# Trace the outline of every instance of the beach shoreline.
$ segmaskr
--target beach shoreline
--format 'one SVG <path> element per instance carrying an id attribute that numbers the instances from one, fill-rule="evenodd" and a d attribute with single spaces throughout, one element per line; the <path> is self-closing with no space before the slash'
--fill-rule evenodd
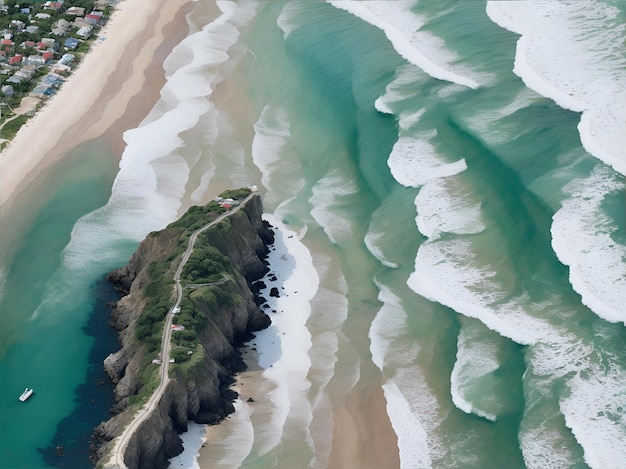
<path id="1" fill-rule="evenodd" d="M 122 131 L 136 126 L 158 99 L 158 93 L 165 79 L 162 64 L 169 52 L 161 47 L 165 42 L 171 48 L 189 32 L 184 15 L 194 3 L 187 0 L 144 2 L 140 0 L 122 0 L 80 64 L 61 88 L 21 129 L 0 155 L 0 211 L 6 216 L 14 199 L 41 174 L 56 164 L 71 150 L 81 143 L 106 134 L 107 140 L 115 142 L 116 151 L 122 148 Z M 160 68 L 160 78 L 153 74 Z"/>
<path id="2" fill-rule="evenodd" d="M 314 441 L 318 443 L 330 437 L 330 446 L 310 447 L 318 461 L 327 461 L 327 467 L 400 467 L 398 441 L 386 409 L 387 403 L 380 375 L 365 378 L 350 390 L 344 389 L 329 394 L 331 408 L 330 414 L 316 415 L 324 410 L 309 405 L 306 396 L 312 392 L 311 386 L 315 370 L 311 366 L 311 334 L 308 328 L 309 316 L 322 313 L 316 309 L 327 303 L 314 304 L 313 297 L 324 294 L 316 277 L 325 274 L 313 260 L 317 254 L 324 258 L 324 253 L 316 251 L 315 247 L 304 243 L 305 231 L 298 233 L 283 225 L 275 215 L 264 214 L 264 219 L 268 220 L 276 232 L 276 241 L 268 258 L 270 271 L 263 280 L 266 285 L 260 295 L 267 299 L 266 309 L 273 322 L 269 328 L 255 333 L 255 337 L 246 344 L 241 351 L 248 370 L 235 375 L 236 381 L 231 388 L 240 395 L 235 403 L 235 413 L 216 425 L 206 427 L 200 440 L 196 435 L 197 427 L 188 434 L 181 435 L 186 446 L 186 456 L 177 460 L 175 466 L 184 469 L 197 469 L 239 467 L 245 461 L 265 461 L 273 453 L 297 455 L 307 451 L 307 445 L 313 441 L 301 437 L 309 432 Z M 277 427 L 279 420 L 297 409 L 298 418 L 289 417 Z M 278 296 L 270 295 L 271 287 L 277 287 Z M 320 425 L 315 418 L 329 419 Z M 309 420 L 307 428 L 297 428 Z M 291 436 L 283 434 L 288 427 Z M 324 434 L 329 428 L 331 435 Z"/>

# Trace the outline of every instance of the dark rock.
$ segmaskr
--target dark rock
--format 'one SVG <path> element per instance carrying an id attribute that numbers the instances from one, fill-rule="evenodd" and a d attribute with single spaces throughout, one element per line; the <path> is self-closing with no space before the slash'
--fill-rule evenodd
<path id="1" fill-rule="evenodd" d="M 280 296 L 279 291 L 277 287 L 272 287 L 269 294 L 272 297 L 278 298 Z"/>
<path id="2" fill-rule="evenodd" d="M 260 197 L 254 197 L 235 216 L 229 217 L 230 230 L 207 230 L 205 239 L 229 258 L 235 271 L 235 282 L 229 283 L 230 293 L 241 300 L 232 304 L 220 306 L 218 311 L 207 312 L 207 326 L 197 334 L 204 349 L 203 360 L 194 368 L 194 372 L 184 376 L 175 369 L 155 412 L 143 423 L 130 440 L 124 458 L 129 469 L 159 469 L 168 467 L 168 460 L 183 450 L 178 434 L 187 430 L 187 420 L 210 424 L 218 423 L 234 411 L 233 401 L 238 394 L 228 387 L 234 382 L 233 374 L 245 370 L 245 364 L 237 347 L 253 337 L 252 332 L 269 326 L 272 320 L 257 306 L 267 301 L 255 298 L 255 293 L 266 286 L 259 280 L 268 270 L 266 258 L 268 247 L 274 240 L 274 234 L 267 223 L 261 219 L 262 208 Z M 140 245 L 128 265 L 110 273 L 107 277 L 119 290 L 129 293 L 116 304 L 111 313 L 113 326 L 118 329 L 122 348 L 105 359 L 104 366 L 108 375 L 116 385 L 116 403 L 111 410 L 115 415 L 94 429 L 92 447 L 97 461 L 107 454 L 111 441 L 122 432 L 129 418 L 125 413 L 131 399 L 142 387 L 140 369 L 144 354 L 143 345 L 137 342 L 134 335 L 135 325 L 147 300 L 142 290 L 150 283 L 148 268 L 153 261 L 170 259 L 181 231 L 174 229 L 166 229 L 158 233 L 149 235 Z"/>

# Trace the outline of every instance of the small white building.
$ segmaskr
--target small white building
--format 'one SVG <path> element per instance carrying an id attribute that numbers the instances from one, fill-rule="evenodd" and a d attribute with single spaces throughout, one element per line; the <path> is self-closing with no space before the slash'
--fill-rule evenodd
<path id="1" fill-rule="evenodd" d="M 75 59 L 75 55 L 73 54 L 67 53 L 63 55 L 59 61 L 59 63 L 64 65 L 68 65 L 74 61 Z"/>
<path id="2" fill-rule="evenodd" d="M 92 32 L 93 28 L 94 27 L 89 26 L 85 25 L 87 26 L 82 26 L 76 33 L 76 35 L 85 39 L 89 38 Z"/>

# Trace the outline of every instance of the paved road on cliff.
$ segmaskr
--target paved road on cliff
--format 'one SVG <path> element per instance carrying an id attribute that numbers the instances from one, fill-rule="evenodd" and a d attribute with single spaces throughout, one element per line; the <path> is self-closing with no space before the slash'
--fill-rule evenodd
<path id="1" fill-rule="evenodd" d="M 183 269 L 193 251 L 194 245 L 199 234 L 240 210 L 244 206 L 259 193 L 255 191 L 250 194 L 238 205 L 192 233 L 186 250 L 174 276 L 176 295 L 176 301 L 168 313 L 164 327 L 161 349 L 160 383 L 150 398 L 135 415 L 132 421 L 117 438 L 112 451 L 112 455 L 105 467 L 107 469 L 128 469 L 124 461 L 124 455 L 131 437 L 143 422 L 152 414 L 163 394 L 169 381 L 169 360 L 171 345 L 171 326 L 174 315 L 173 311 L 178 307 L 182 299 L 182 288 L 180 284 L 180 276 Z"/>

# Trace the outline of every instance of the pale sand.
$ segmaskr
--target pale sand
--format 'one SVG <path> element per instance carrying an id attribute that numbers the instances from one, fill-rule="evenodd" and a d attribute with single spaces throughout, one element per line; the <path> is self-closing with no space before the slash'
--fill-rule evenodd
<path id="1" fill-rule="evenodd" d="M 350 393 L 345 403 L 334 408 L 333 413 L 334 421 L 333 444 L 329 464 L 329 468 L 351 469 L 370 468 L 374 469 L 387 468 L 400 468 L 400 463 L 397 439 L 386 410 L 386 400 L 381 385 L 377 383 L 371 383 L 366 386 L 359 386 Z"/>
<path id="2" fill-rule="evenodd" d="M 100 38 L 107 37 L 103 42 L 98 39 L 81 64 L 59 91 L 18 133 L 14 139 L 0 155 L 0 209 L 5 210 L 11 203 L 13 198 L 31 182 L 38 174 L 51 166 L 80 143 L 102 135 L 123 116 L 132 120 L 132 111 L 128 116 L 127 109 L 134 98 L 145 92 L 146 74 L 155 60 L 164 60 L 158 53 L 168 34 L 187 32 L 186 24 L 181 21 L 180 15 L 189 0 L 123 0 L 118 6 L 106 26 L 100 33 Z M 173 33 L 170 26 L 177 19 L 179 26 Z M 117 127 L 119 132 L 128 128 L 118 122 Z M 142 110 L 144 116 L 150 108 Z M 149 100 L 153 105 L 156 97 Z"/>

